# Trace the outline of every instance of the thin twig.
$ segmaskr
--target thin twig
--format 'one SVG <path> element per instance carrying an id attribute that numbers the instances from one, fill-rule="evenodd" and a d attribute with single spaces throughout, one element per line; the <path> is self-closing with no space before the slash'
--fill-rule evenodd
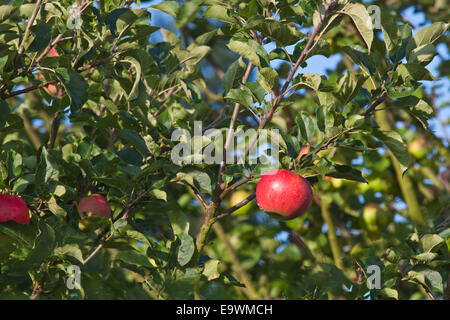
<path id="1" fill-rule="evenodd" d="M 38 0 L 36 3 L 35 7 L 26 28 L 23 39 L 18 50 L 15 62 L 15 69 L 17 69 L 18 65 L 19 62 L 22 56 L 25 49 L 25 44 L 29 37 L 30 36 L 31 28 L 33 24 L 40 9 L 42 2 L 42 0 Z"/>
<path id="2" fill-rule="evenodd" d="M 50 136 L 48 148 L 51 149 L 54 147 L 56 140 L 60 123 L 62 116 L 61 112 L 56 112 L 55 114 L 52 122 Z"/>
<path id="3" fill-rule="evenodd" d="M 217 185 L 220 186 L 223 182 L 222 178 L 222 174 L 225 168 L 226 163 L 225 163 L 227 152 L 230 146 L 231 140 L 232 140 L 234 127 L 239 113 L 240 105 L 239 103 L 236 103 L 234 107 L 233 112 L 229 126 L 228 130 L 227 135 L 223 149 L 223 158 L 220 164 L 220 165 L 217 178 Z M 246 83 L 253 68 L 253 64 L 250 62 L 248 65 L 242 80 L 242 83 Z"/>
<path id="4" fill-rule="evenodd" d="M 249 196 L 240 202 L 226 210 L 216 216 L 215 215 L 214 221 L 217 221 L 223 218 L 233 212 L 244 206 L 251 201 L 256 198 L 256 191 Z"/>

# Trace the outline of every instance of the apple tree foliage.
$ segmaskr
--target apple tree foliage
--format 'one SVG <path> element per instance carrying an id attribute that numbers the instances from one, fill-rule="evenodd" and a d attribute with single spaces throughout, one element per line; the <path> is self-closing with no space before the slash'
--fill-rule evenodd
<path id="1" fill-rule="evenodd" d="M 133 1 L 113 0 L 91 1 L 38 1 L 13 0 L 0 2 L 0 192 L 19 195 L 30 206 L 31 224 L 0 223 L 0 298 L 5 299 L 342 299 L 436 299 L 449 297 L 449 139 L 430 128 L 429 118 L 439 124 L 439 112 L 444 110 L 438 80 L 449 76 L 447 27 L 449 7 L 445 1 L 399 1 L 297 0 L 249 0 Z M 237 189 L 254 190 L 262 168 L 257 164 L 173 164 L 170 151 L 179 143 L 170 138 L 176 128 L 193 132 L 195 121 L 201 121 L 204 128 L 280 129 L 280 166 L 307 177 L 314 190 L 314 203 L 303 217 L 281 222 L 255 209 L 250 215 L 234 215 L 226 200 Z M 91 218 L 95 228 L 81 232 L 76 204 L 84 196 L 95 193 L 103 194 L 111 204 L 113 214 L 110 220 Z M 389 212 L 388 226 L 375 237 L 369 236 L 360 217 L 367 203 Z M 335 67 L 331 62 L 324 74 L 302 71 L 307 67 L 313 70 L 317 56 L 340 59 Z M 424 138 L 425 157 L 410 157 L 407 145 L 418 137 Z M 411 8 L 425 16 L 425 24 L 418 26 L 404 18 L 404 11 Z M 372 288 L 366 282 L 374 265 L 380 269 L 380 287 Z M 368 8 L 371 4 L 379 8 L 380 26 L 376 27 Z M 82 287 L 68 286 L 77 276 L 67 270 L 77 265 Z M 440 61 L 434 76 L 428 67 L 432 61 Z M 308 146 L 306 153 L 298 156 L 302 146 Z M 48 54 L 52 47 L 59 56 Z M 203 147 L 213 142 L 204 140 Z"/>

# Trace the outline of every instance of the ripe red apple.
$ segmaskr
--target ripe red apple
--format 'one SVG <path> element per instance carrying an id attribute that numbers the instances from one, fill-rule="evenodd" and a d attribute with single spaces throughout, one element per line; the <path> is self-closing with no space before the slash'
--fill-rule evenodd
<path id="1" fill-rule="evenodd" d="M 98 194 L 93 194 L 89 197 L 85 197 L 81 199 L 77 207 L 80 215 L 84 213 L 88 216 L 96 215 L 104 217 L 109 218 L 111 214 L 111 210 L 110 206 L 108 202 L 102 195 Z"/>
<path id="2" fill-rule="evenodd" d="M 11 220 L 21 224 L 29 224 L 30 220 L 29 214 L 29 210 L 26 204 L 20 197 L 12 195 L 4 194 L 0 194 L 0 223 L 3 222 L 9 221 Z"/>
<path id="3" fill-rule="evenodd" d="M 103 221 L 98 220 L 99 217 L 109 219 L 111 214 L 111 210 L 110 206 L 108 202 L 104 197 L 99 194 L 94 194 L 91 196 L 82 198 L 77 206 L 77 208 L 81 218 L 78 224 L 80 231 L 84 232 L 92 230 L 98 228 Z M 97 219 L 92 218 L 94 215 Z M 83 214 L 87 214 L 86 218 Z"/>
<path id="4" fill-rule="evenodd" d="M 261 210 L 279 219 L 287 220 L 295 218 L 301 215 L 308 209 L 311 204 L 313 195 L 311 187 L 307 180 L 296 174 L 286 170 L 274 170 L 265 174 L 257 184 L 256 193 L 257 203 Z"/>

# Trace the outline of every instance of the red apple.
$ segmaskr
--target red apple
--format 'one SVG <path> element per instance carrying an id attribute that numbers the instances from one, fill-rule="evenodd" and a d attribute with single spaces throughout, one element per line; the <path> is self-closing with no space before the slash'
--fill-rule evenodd
<path id="1" fill-rule="evenodd" d="M 60 98 L 62 95 L 62 91 L 60 86 L 56 86 L 52 84 L 49 85 L 43 88 L 50 96 Z M 49 52 L 53 57 L 59 56 L 59 55 L 54 48 L 51 48 Z M 44 75 L 40 74 L 38 76 L 39 79 L 44 79 Z"/>
<path id="2" fill-rule="evenodd" d="M 301 215 L 308 209 L 311 204 L 313 195 L 311 187 L 307 180 L 296 174 L 286 170 L 274 170 L 265 174 L 261 179 L 257 185 L 256 192 L 257 203 L 261 210 L 279 219 L 287 220 L 295 218 Z"/>
<path id="3" fill-rule="evenodd" d="M 111 210 L 110 206 L 108 202 L 102 195 L 98 194 L 94 194 L 89 197 L 85 197 L 81 199 L 77 207 L 80 215 L 84 213 L 88 216 L 96 215 L 104 217 L 109 218 L 111 214 Z"/>
<path id="4" fill-rule="evenodd" d="M 29 210 L 26 204 L 20 197 L 12 195 L 4 194 L 0 194 L 0 223 L 3 222 L 9 221 L 11 220 L 21 224 L 29 224 L 30 220 L 29 214 Z"/>

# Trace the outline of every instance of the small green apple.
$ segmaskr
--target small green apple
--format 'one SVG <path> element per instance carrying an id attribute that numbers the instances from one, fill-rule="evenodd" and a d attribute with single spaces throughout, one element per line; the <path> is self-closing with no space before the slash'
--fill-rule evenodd
<path id="1" fill-rule="evenodd" d="M 338 189 L 342 187 L 343 185 L 343 179 L 332 178 L 331 176 L 330 181 L 330 182 L 334 188 Z"/>
<path id="2" fill-rule="evenodd" d="M 423 137 L 417 137 L 417 138 L 412 141 L 412 142 L 408 144 L 408 149 L 409 153 L 419 160 L 424 158 L 430 151 L 430 149 L 429 142 Z"/>
<path id="3" fill-rule="evenodd" d="M 371 189 L 375 192 L 382 192 L 387 190 L 388 184 L 382 179 L 378 177 L 377 178 L 371 179 L 368 181 L 368 185 L 370 189 Z"/>
<path id="4" fill-rule="evenodd" d="M 375 239 L 380 237 L 382 232 L 385 230 L 390 221 L 391 215 L 387 210 L 382 209 L 376 204 L 368 204 L 363 207 L 362 220 L 363 224 L 368 233 L 370 238 Z"/>
<path id="5" fill-rule="evenodd" d="M 244 190 L 239 190 L 231 194 L 229 201 L 229 206 L 231 207 L 237 204 L 245 199 L 252 194 L 248 191 Z M 234 212 L 235 214 L 240 215 L 247 215 L 255 209 L 255 205 L 253 201 L 251 201 L 245 205 Z"/>

